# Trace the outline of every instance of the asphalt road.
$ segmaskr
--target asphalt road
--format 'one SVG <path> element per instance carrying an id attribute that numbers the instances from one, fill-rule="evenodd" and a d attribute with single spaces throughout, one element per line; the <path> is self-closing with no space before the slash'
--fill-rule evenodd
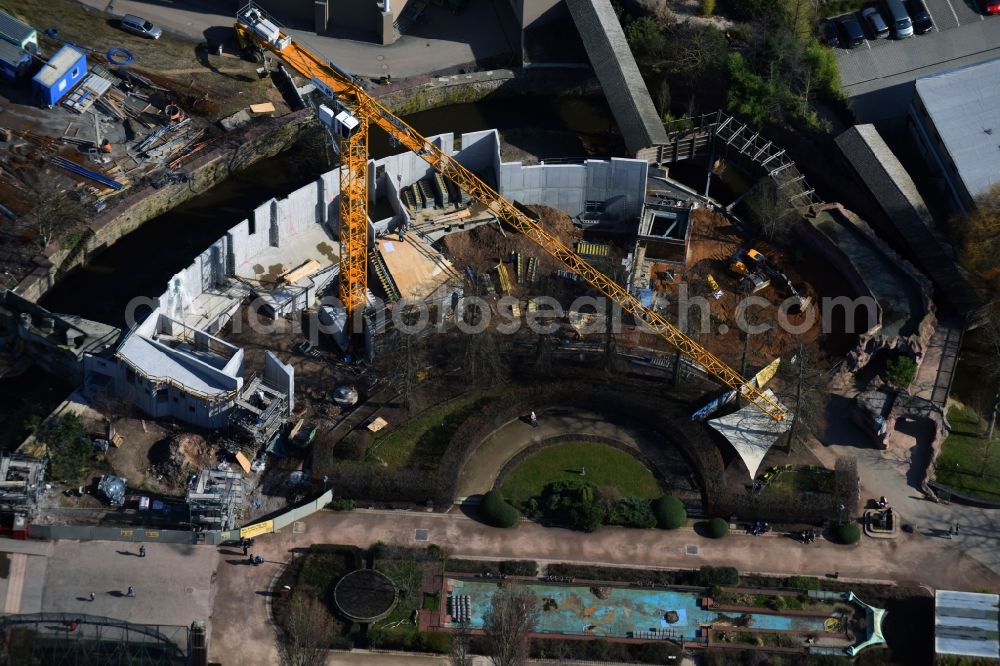
<path id="1" fill-rule="evenodd" d="M 933 31 L 904 40 L 886 39 L 870 39 L 855 49 L 835 49 L 844 91 L 852 100 L 859 123 L 868 123 L 905 115 L 912 93 L 912 82 L 921 77 L 1000 57 L 1000 17 L 985 17 L 976 8 L 976 0 L 925 0 L 935 25 Z"/>

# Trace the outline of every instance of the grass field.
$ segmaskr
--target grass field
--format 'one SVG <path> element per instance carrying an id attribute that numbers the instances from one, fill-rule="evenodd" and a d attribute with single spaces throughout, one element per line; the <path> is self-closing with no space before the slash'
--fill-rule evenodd
<path id="1" fill-rule="evenodd" d="M 505 497 L 512 503 L 517 505 L 531 498 L 540 496 L 544 486 L 554 481 L 569 480 L 585 480 L 599 487 L 608 486 L 617 488 L 622 495 L 651 500 L 664 494 L 653 474 L 639 460 L 625 452 L 603 444 L 580 442 L 554 445 L 541 450 L 525 459 L 508 477 L 502 489 Z M 581 467 L 586 469 L 586 476 L 580 476 Z"/>
<path id="2" fill-rule="evenodd" d="M 985 430 L 986 423 L 973 411 L 963 406 L 953 406 L 948 413 L 948 419 L 953 430 L 942 446 L 941 453 L 936 462 L 935 480 L 960 492 L 1000 501 L 1000 432 L 995 432 L 987 455 L 987 441 L 979 435 Z"/>
<path id="3" fill-rule="evenodd" d="M 804 492 L 833 493 L 835 480 L 832 472 L 824 470 L 816 471 L 799 470 L 781 473 L 778 478 L 770 483 L 762 493 L 762 496 L 776 496 L 780 495 L 797 496 Z"/>
<path id="4" fill-rule="evenodd" d="M 371 457 L 385 462 L 389 469 L 397 469 L 409 466 L 433 466 L 444 451 L 458 427 L 476 411 L 481 401 L 491 399 L 500 391 L 494 390 L 483 393 L 475 392 L 461 396 L 449 402 L 429 409 L 373 443 L 371 450 Z"/>

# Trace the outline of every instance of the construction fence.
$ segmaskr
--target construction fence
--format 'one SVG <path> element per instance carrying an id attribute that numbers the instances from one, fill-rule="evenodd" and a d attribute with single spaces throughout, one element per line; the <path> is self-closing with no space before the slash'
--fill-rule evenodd
<path id="1" fill-rule="evenodd" d="M 28 525 L 28 537 L 34 539 L 57 540 L 61 539 L 136 542 L 155 542 L 200 545 L 218 545 L 231 541 L 237 541 L 242 537 L 274 532 L 305 518 L 326 506 L 332 499 L 332 491 L 328 490 L 316 499 L 265 521 L 261 521 L 238 530 L 197 532 L 184 530 L 169 530 L 148 528 L 83 526 L 77 525 Z"/>

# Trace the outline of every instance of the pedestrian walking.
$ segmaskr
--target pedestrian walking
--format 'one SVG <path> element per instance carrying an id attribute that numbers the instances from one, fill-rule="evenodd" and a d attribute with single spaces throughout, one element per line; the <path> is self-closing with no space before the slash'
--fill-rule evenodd
<path id="1" fill-rule="evenodd" d="M 957 522 L 954 526 L 954 531 L 956 535 L 959 534 L 959 525 Z"/>
<path id="2" fill-rule="evenodd" d="M 531 425 L 537 427 L 537 417 L 535 412 L 531 410 L 529 418 Z"/>
<path id="3" fill-rule="evenodd" d="M 132 586 L 128 586 L 126 596 L 129 597 L 133 597 L 133 599 L 136 595 L 134 588 Z"/>
<path id="4" fill-rule="evenodd" d="M 91 592 L 89 594 L 89 598 L 90 602 L 94 602 L 95 600 L 95 593 Z"/>
<path id="5" fill-rule="evenodd" d="M 249 551 L 249 544 L 247 540 L 243 540 L 242 544 L 243 552 L 244 556 L 247 556 Z"/>
<path id="6" fill-rule="evenodd" d="M 948 534 L 948 538 L 951 539 L 953 538 L 954 530 L 954 526 L 949 526 Z"/>
<path id="7" fill-rule="evenodd" d="M 140 545 L 139 552 L 139 557 L 144 558 L 146 555 L 146 550 L 144 545 Z"/>

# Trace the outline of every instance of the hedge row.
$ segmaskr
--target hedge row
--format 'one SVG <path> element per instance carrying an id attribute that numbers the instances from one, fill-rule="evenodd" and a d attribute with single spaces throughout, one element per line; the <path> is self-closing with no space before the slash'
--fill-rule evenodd
<path id="1" fill-rule="evenodd" d="M 524 576 L 533 577 L 538 575 L 538 563 L 530 560 L 512 560 L 490 561 L 459 559 L 448 558 L 445 562 L 445 571 L 449 573 L 484 574 L 488 573 L 494 576 L 501 574 L 511 576 Z"/>
<path id="2" fill-rule="evenodd" d="M 697 570 L 653 570 L 584 565 L 565 563 L 554 563 L 547 566 L 547 575 L 575 578 L 585 580 L 631 583 L 643 582 L 667 586 L 682 586 L 711 587 L 717 585 L 737 585 L 740 581 L 739 571 L 732 567 L 721 567 L 703 566 Z"/>

